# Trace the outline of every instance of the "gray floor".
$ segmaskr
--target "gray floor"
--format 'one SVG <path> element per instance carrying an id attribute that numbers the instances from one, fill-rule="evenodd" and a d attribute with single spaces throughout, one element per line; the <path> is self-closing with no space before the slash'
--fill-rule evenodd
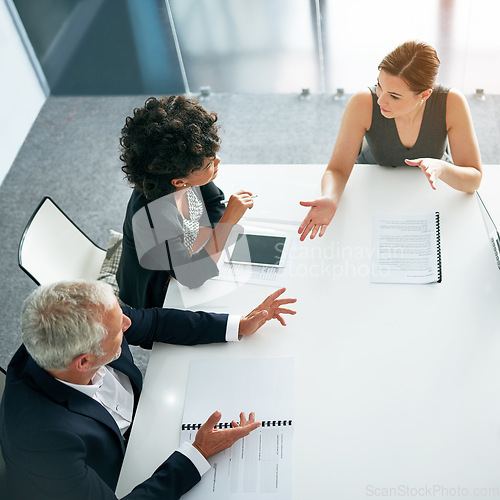
<path id="1" fill-rule="evenodd" d="M 22 301 L 36 286 L 17 266 L 17 247 L 25 224 L 43 196 L 50 195 L 82 229 L 98 244 L 105 247 L 108 228 L 121 230 L 122 218 L 130 191 L 123 178 L 118 157 L 118 137 L 125 118 L 134 107 L 142 105 L 146 96 L 123 96 L 119 97 L 52 97 L 47 100 L 9 173 L 0 188 L 0 273 L 2 280 L 0 323 L 0 366 L 5 367 L 20 343 L 19 316 Z M 202 105 L 219 113 L 223 141 L 220 155 L 224 163 L 324 163 L 328 161 L 346 101 L 337 101 L 329 94 L 313 94 L 309 100 L 301 100 L 294 94 L 269 95 L 214 94 Z M 500 94 L 481 102 L 471 96 L 469 100 L 484 163 L 500 163 Z M 136 349 L 134 355 L 144 371 L 149 356 Z"/>

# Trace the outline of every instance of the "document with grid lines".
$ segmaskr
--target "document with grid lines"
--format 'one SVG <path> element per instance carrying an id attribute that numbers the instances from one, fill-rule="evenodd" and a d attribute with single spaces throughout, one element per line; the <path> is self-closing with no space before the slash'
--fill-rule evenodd
<path id="1" fill-rule="evenodd" d="M 233 500 L 242 499 L 263 499 L 286 500 L 291 499 L 292 467 L 293 407 L 293 358 L 255 358 L 251 359 L 195 360 L 191 361 L 181 433 L 181 442 L 193 442 L 198 429 L 215 410 L 221 411 L 223 417 L 217 427 L 222 429 L 230 426 L 232 420 L 238 421 L 240 412 L 247 414 L 254 410 L 257 419 L 263 425 L 237 442 L 230 448 L 210 458 L 211 469 L 204 475 L 199 483 L 183 497 L 190 500 L 223 499 Z"/>

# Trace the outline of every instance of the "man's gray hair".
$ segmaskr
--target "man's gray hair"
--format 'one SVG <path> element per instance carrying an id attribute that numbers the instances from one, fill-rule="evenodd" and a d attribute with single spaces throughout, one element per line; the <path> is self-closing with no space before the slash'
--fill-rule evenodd
<path id="1" fill-rule="evenodd" d="M 77 280 L 79 281 L 65 281 L 38 287 L 24 302 L 21 314 L 22 339 L 29 353 L 38 365 L 47 370 L 62 370 L 67 368 L 72 360 L 84 353 L 90 353 L 100 357 L 105 354 L 100 344 L 107 334 L 107 330 L 102 323 L 104 315 L 116 305 L 116 299 L 110 286 L 102 282 Z"/>

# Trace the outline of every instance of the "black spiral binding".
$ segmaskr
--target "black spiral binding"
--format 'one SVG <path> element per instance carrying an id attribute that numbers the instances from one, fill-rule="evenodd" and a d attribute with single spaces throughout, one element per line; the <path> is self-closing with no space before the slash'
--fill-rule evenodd
<path id="1" fill-rule="evenodd" d="M 495 256 L 496 258 L 497 266 L 500 270 L 500 257 L 499 253 L 497 249 L 497 246 L 495 238 L 491 237 L 490 240 L 492 244 Z"/>
<path id="2" fill-rule="evenodd" d="M 437 282 L 440 283 L 442 282 L 442 267 L 441 252 L 440 229 L 440 214 L 439 212 L 435 212 L 436 224 L 436 233 L 437 255 L 437 267 L 438 277 Z"/>
<path id="3" fill-rule="evenodd" d="M 266 421 L 262 421 L 262 427 L 279 427 L 292 426 L 292 420 L 268 420 Z M 184 430 L 197 430 L 203 425 L 199 423 L 197 424 L 182 424 L 181 428 L 184 432 Z M 215 426 L 216 429 L 223 429 L 232 428 L 231 423 L 227 422 L 223 422 L 225 423 L 220 423 Z"/>

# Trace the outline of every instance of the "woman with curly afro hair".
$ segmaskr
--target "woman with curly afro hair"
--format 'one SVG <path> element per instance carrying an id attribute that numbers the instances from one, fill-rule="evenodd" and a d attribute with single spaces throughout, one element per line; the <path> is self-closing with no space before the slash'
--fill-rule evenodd
<path id="1" fill-rule="evenodd" d="M 221 160 L 216 156 L 220 146 L 216 114 L 208 112 L 194 100 L 179 95 L 166 98 L 149 98 L 143 107 L 135 109 L 132 117 L 127 117 L 120 141 L 122 169 L 133 189 L 127 208 L 123 229 L 123 250 L 117 274 L 120 300 L 133 307 L 162 307 L 169 279 L 175 278 L 182 284 L 191 288 L 199 287 L 208 279 L 218 274 L 217 263 L 232 228 L 253 204 L 250 191 L 239 191 L 231 196 L 226 207 L 221 202 L 224 198 L 222 191 L 213 183 Z"/>

